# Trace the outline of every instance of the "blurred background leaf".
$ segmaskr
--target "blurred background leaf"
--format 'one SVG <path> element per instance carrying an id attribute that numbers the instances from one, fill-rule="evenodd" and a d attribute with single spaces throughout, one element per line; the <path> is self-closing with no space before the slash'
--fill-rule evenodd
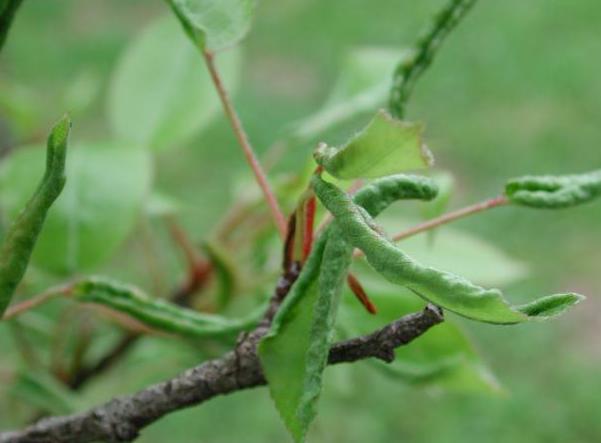
<path id="1" fill-rule="evenodd" d="M 109 258 L 121 244 L 133 228 L 150 187 L 152 167 L 148 153 L 143 149 L 130 148 L 130 144 L 117 143 L 73 144 L 67 165 L 67 183 L 63 192 L 50 212 L 34 251 L 33 260 L 36 265 L 56 273 L 72 273 L 88 269 Z M 32 146 L 19 149 L 3 164 L 0 187 L 2 203 L 5 212 L 10 218 L 14 218 L 35 187 L 35 178 L 43 173 L 45 151 L 42 147 Z"/>
<path id="2" fill-rule="evenodd" d="M 108 115 L 115 137 L 134 142 L 141 146 L 157 149 L 164 149 L 182 144 L 210 122 L 217 112 L 221 110 L 220 103 L 199 51 L 188 41 L 174 18 L 169 16 L 150 24 L 142 34 L 131 43 L 122 56 L 113 75 L 108 98 Z M 235 87 L 239 64 L 239 55 L 237 51 L 230 51 L 218 59 L 228 88 Z"/>

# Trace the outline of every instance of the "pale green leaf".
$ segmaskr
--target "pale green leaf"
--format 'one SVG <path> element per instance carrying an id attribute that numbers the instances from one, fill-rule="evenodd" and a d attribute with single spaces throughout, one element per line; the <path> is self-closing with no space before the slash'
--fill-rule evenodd
<path id="1" fill-rule="evenodd" d="M 314 154 L 317 163 L 323 166 L 328 173 L 337 178 L 343 179 L 366 178 L 375 178 L 430 166 L 433 160 L 431 154 L 421 139 L 423 128 L 421 124 L 405 122 L 394 119 L 384 111 L 379 111 L 367 126 L 344 145 L 337 148 L 320 145 Z"/>
<path id="2" fill-rule="evenodd" d="M 242 39 L 249 31 L 257 0 L 166 0 L 182 24 L 187 34 L 199 48 L 214 52 L 233 46 Z"/>
<path id="3" fill-rule="evenodd" d="M 67 184 L 49 214 L 33 254 L 33 262 L 44 269 L 61 273 L 80 271 L 97 265 L 109 258 L 132 230 L 150 187 L 152 167 L 148 151 L 117 143 L 74 145 L 67 167 Z M 19 149 L 4 163 L 0 180 L 0 198 L 6 214 L 13 218 L 35 186 L 34 178 L 43 173 L 44 151 L 41 147 L 27 147 Z"/>
<path id="4" fill-rule="evenodd" d="M 371 362 L 379 369 L 405 383 L 453 390 L 498 393 L 500 389 L 497 381 L 481 360 L 469 339 L 458 325 L 447 319 L 416 340 L 395 350 L 395 360 L 390 365 L 380 361 Z M 350 293 L 345 295 L 339 317 L 339 322 L 344 339 L 369 333 L 407 314 L 422 310 L 425 304 L 408 291 L 398 290 L 394 292 L 375 292 L 362 276 L 362 280 L 372 300 L 378 308 L 378 314 L 374 316 L 366 314 L 364 309 Z"/>
<path id="5" fill-rule="evenodd" d="M 165 17 L 153 23 L 134 39 L 119 60 L 110 85 L 108 99 L 108 115 L 111 128 L 118 139 L 134 142 L 141 146 L 163 149 L 183 144 L 211 122 L 212 118 L 220 112 L 221 105 L 201 55 L 181 31 L 177 21 L 170 17 Z M 239 64 L 238 51 L 229 51 L 217 60 L 225 84 L 231 93 L 235 89 Z"/>
<path id="6" fill-rule="evenodd" d="M 29 405 L 34 406 L 49 414 L 67 414 L 72 413 L 81 408 L 81 403 L 73 391 L 69 390 L 67 386 L 52 375 L 42 370 L 35 370 L 23 369 L 17 376 L 15 382 L 10 388 L 10 393 L 24 402 Z"/>
<path id="7" fill-rule="evenodd" d="M 296 123 L 292 131 L 294 136 L 304 139 L 316 136 L 333 126 L 365 112 L 372 112 L 379 108 L 385 101 L 396 62 L 404 53 L 400 51 L 384 48 L 371 48 L 367 47 L 353 49 L 345 58 L 340 69 L 340 74 L 334 85 L 332 92 L 320 109 L 310 116 Z"/>
<path id="8" fill-rule="evenodd" d="M 182 203 L 177 198 L 162 192 L 154 190 L 147 199 L 145 207 L 146 214 L 152 217 L 161 217 L 173 215 L 179 213 L 182 208 Z"/>

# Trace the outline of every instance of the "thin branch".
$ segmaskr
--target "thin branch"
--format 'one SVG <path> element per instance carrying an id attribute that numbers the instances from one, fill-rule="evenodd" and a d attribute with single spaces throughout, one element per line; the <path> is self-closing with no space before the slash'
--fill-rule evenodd
<path id="1" fill-rule="evenodd" d="M 215 64 L 214 55 L 207 51 L 203 52 L 207 67 L 223 106 L 226 115 L 231 125 L 237 140 L 241 147 L 247 160 L 263 193 L 271 212 L 274 221 L 281 237 L 284 238 L 286 234 L 286 220 L 280 208 L 276 198 L 258 159 L 254 151 L 247 135 L 243 127 L 240 119 L 232 103 Z"/>
<path id="2" fill-rule="evenodd" d="M 459 209 L 445 214 L 439 217 L 432 219 L 401 232 L 395 235 L 392 239 L 395 243 L 405 239 L 436 228 L 442 225 L 494 208 L 507 205 L 511 202 L 504 196 L 499 196 L 475 204 L 470 206 Z M 355 251 L 354 257 L 360 257 L 364 254 L 360 251 Z"/>
<path id="3" fill-rule="evenodd" d="M 79 414 L 45 419 L 21 431 L 0 433 L 0 443 L 40 443 L 44 442 L 63 443 L 80 443 L 98 441 L 123 442 L 131 441 L 138 437 L 141 430 L 166 415 L 181 409 L 200 404 L 214 397 L 266 384 L 256 352 L 256 346 L 263 333 L 253 333 L 240 342 L 236 349 L 219 358 L 188 370 L 172 379 L 149 387 L 129 396 L 118 397 L 98 407 Z M 439 308 L 428 306 L 424 311 L 406 316 L 368 335 L 338 343 L 330 349 L 329 364 L 353 362 L 367 358 L 378 358 L 388 362 L 392 360 L 395 348 L 410 342 L 444 319 Z"/>
<path id="4" fill-rule="evenodd" d="M 2 321 L 8 320 L 36 307 L 52 299 L 67 295 L 71 291 L 72 283 L 51 288 L 20 303 L 15 304 L 7 309 L 2 319 Z"/>

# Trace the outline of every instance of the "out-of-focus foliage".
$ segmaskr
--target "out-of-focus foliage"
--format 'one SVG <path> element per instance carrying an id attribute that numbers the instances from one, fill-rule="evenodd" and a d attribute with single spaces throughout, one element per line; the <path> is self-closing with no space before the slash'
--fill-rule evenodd
<path id="1" fill-rule="evenodd" d="M 89 269 L 110 257 L 132 231 L 150 187 L 152 171 L 151 159 L 146 151 L 124 143 L 92 143 L 88 144 L 74 144 L 67 166 L 68 181 L 63 193 L 57 201 L 47 220 L 34 253 L 33 260 L 40 267 L 58 273 L 71 273 Z M 44 151 L 42 147 L 33 146 L 20 149 L 3 164 L 0 185 L 2 206 L 7 216 L 14 218 L 35 186 L 34 177 L 39 176 L 43 169 Z"/>
<path id="2" fill-rule="evenodd" d="M 141 146 L 157 149 L 171 148 L 189 140 L 197 132 L 210 123 L 212 118 L 220 111 L 220 103 L 208 74 L 196 48 L 187 41 L 180 28 L 172 17 L 165 17 L 152 24 L 130 44 L 119 61 L 112 78 L 108 100 L 108 116 L 115 137 L 136 143 Z M 231 87 L 235 85 L 240 67 L 237 51 L 230 51 L 222 60 L 220 66 L 223 70 L 226 84 Z"/>

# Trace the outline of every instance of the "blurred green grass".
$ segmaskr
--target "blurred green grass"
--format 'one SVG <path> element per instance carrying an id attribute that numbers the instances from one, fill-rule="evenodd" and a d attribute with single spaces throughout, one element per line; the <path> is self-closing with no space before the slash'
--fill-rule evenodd
<path id="1" fill-rule="evenodd" d="M 429 392 L 405 387 L 367 370 L 363 365 L 330 369 L 319 416 L 310 441 L 321 442 L 480 442 L 601 442 L 601 352 L 599 337 L 601 312 L 599 266 L 601 259 L 601 206 L 597 204 L 562 212 L 548 213 L 505 208 L 458 223 L 456 227 L 477 233 L 521 261 L 529 263 L 530 278 L 511 287 L 512 293 L 523 299 L 552 291 L 577 290 L 590 296 L 588 301 L 557 322 L 508 328 L 466 324 L 484 355 L 509 393 L 504 399 Z M 437 157 L 439 167 L 455 172 L 460 190 L 452 202 L 455 207 L 497 193 L 507 177 L 527 173 L 572 173 L 600 167 L 599 124 L 601 113 L 600 5 L 592 0 L 482 1 L 449 39 L 434 64 L 418 85 L 407 117 L 427 122 L 427 141 Z M 262 0 L 252 32 L 243 45 L 245 59 L 242 85 L 235 99 L 256 148 L 263 151 L 295 120 L 316 110 L 332 86 L 345 52 L 356 46 L 408 46 L 441 0 L 329 0 Z M 0 95 L 16 84 L 28 88 L 39 114 L 39 134 L 63 111 L 56 107 L 76 78 L 89 72 L 101 84 L 98 96 L 76 119 L 75 137 L 102 138 L 107 131 L 103 115 L 106 89 L 115 60 L 127 42 L 141 27 L 165 9 L 160 1 L 118 0 L 99 2 L 29 0 L 24 4 L 0 61 Z M 245 165 L 227 125 L 220 118 L 178 155 L 162 153 L 158 183 L 191 205 L 184 223 L 199 240 L 227 208 L 224 193 L 233 193 L 232 181 L 246 173 Z M 140 442 L 281 442 L 287 437 L 264 389 L 213 400 L 209 404 L 173 415 L 148 428 Z M 90 404 L 170 375 L 200 359 L 168 341 L 155 349 L 142 344 L 129 359 L 86 392 L 85 401 Z M 290 151 L 283 168 L 305 160 L 312 145 Z M 136 361 L 160 367 L 133 382 L 143 369 Z M 17 424 L 5 422 L 1 404 L 0 424 L 4 429 Z M 164 352 L 174 357 L 167 363 Z M 215 149 L 197 149 L 206 144 Z"/>

